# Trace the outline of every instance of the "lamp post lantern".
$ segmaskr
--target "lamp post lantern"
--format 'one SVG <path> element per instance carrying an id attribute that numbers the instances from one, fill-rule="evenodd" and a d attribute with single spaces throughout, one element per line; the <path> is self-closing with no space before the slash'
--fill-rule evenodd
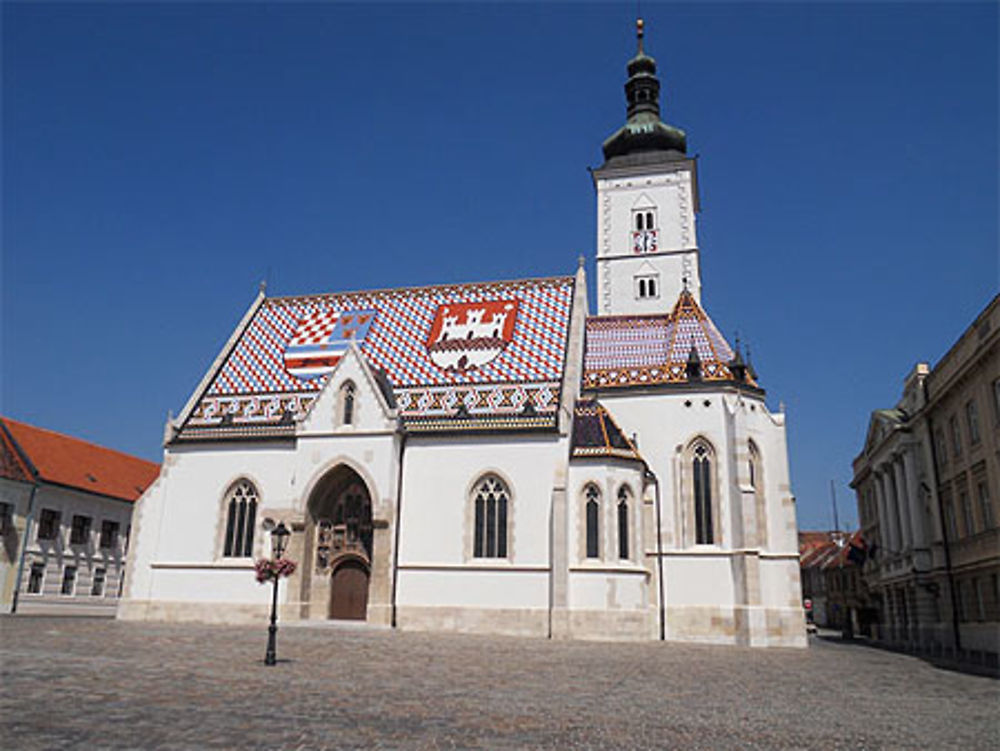
<path id="1" fill-rule="evenodd" d="M 267 647 L 264 662 L 268 666 L 276 665 L 276 645 L 277 619 L 276 610 L 277 606 L 279 577 L 276 572 L 273 579 L 273 591 Z M 290 532 L 281 521 L 271 532 L 271 539 L 273 560 L 281 559 L 286 548 Z"/>

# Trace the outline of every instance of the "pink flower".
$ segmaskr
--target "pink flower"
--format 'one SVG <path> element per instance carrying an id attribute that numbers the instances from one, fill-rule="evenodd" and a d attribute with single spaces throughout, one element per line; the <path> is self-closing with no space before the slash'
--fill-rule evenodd
<path id="1" fill-rule="evenodd" d="M 261 558 L 255 562 L 255 577 L 258 583 L 263 583 L 292 575 L 296 569 L 297 565 L 294 561 L 284 558 L 275 559 Z"/>

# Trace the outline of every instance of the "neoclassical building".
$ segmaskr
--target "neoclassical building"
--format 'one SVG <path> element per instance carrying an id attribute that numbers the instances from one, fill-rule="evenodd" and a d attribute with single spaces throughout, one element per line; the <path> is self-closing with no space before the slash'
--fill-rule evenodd
<path id="1" fill-rule="evenodd" d="M 859 517 L 869 550 L 863 569 L 869 596 L 868 606 L 879 619 L 875 636 L 884 643 L 918 653 L 954 656 L 996 668 L 1000 651 L 1000 527 L 996 501 L 1000 495 L 1000 297 L 995 297 L 936 365 L 918 363 L 904 381 L 902 399 L 892 408 L 872 412 L 864 446 L 855 461 L 853 485 L 857 494 Z"/>
<path id="2" fill-rule="evenodd" d="M 227 621 L 262 618 L 269 600 L 252 575 L 253 558 L 268 554 L 270 524 L 281 520 L 293 530 L 289 555 L 301 565 L 280 591 L 282 619 L 363 619 L 404 629 L 454 630 L 580 638 L 685 640 L 756 645 L 804 646 L 805 636 L 800 594 L 794 497 L 790 492 L 784 414 L 770 410 L 754 367 L 728 343 L 704 310 L 698 260 L 696 160 L 688 156 L 685 133 L 661 120 L 655 61 L 643 52 L 640 21 L 638 53 L 628 63 L 626 124 L 603 143 L 604 163 L 592 172 L 597 196 L 597 314 L 590 313 L 583 259 L 574 273 L 561 277 L 284 297 L 258 295 L 177 418 L 166 425 L 163 470 L 136 510 L 122 618 Z"/>

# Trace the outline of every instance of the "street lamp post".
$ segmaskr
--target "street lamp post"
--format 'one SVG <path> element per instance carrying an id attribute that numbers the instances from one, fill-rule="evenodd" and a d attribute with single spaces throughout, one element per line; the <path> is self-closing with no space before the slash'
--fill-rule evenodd
<path id="1" fill-rule="evenodd" d="M 275 574 L 273 581 L 273 593 L 267 647 L 264 662 L 268 667 L 276 664 L 276 656 L 277 608 L 279 576 Z M 283 556 L 290 532 L 281 521 L 276 528 L 271 531 L 271 540 L 273 557 L 276 561 Z"/>

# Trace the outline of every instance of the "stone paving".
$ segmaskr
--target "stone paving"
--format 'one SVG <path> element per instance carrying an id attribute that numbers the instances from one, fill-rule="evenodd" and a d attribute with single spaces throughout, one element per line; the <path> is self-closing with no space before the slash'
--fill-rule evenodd
<path id="1" fill-rule="evenodd" d="M 767 650 L 654 643 L 551 642 L 546 640 L 399 632 L 371 629 L 282 627 L 278 636 L 278 666 L 262 665 L 267 628 L 122 623 L 104 619 L 0 617 L 0 749 L 123 748 L 146 749 L 689 749 L 778 748 L 867 749 L 896 748 L 1000 748 L 1000 681 L 938 669 L 918 659 L 857 645 L 814 639 L 809 650 Z"/>

